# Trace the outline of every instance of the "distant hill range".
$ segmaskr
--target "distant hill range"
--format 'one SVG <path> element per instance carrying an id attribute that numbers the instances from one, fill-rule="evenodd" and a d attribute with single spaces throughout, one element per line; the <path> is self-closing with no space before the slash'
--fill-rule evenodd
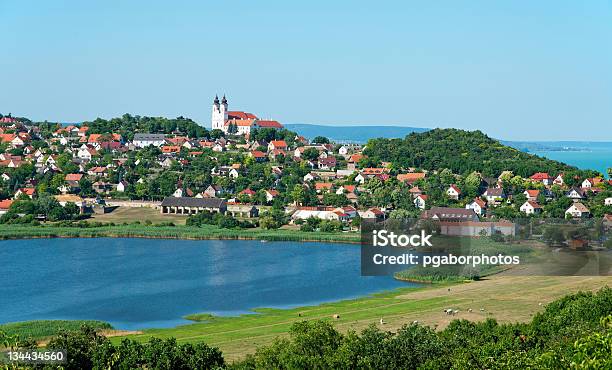
<path id="1" fill-rule="evenodd" d="M 289 130 L 297 132 L 301 135 L 309 139 L 319 136 L 324 136 L 336 142 L 344 142 L 365 143 L 372 138 L 403 138 L 407 135 L 413 132 L 424 132 L 430 130 L 425 128 L 394 126 L 374 126 L 370 125 L 366 126 L 357 125 L 353 126 L 332 126 L 309 124 L 285 124 L 284 126 Z"/>

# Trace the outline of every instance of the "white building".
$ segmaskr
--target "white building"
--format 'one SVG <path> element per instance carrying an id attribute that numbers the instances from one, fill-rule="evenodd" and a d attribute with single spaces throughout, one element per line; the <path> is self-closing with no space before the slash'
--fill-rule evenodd
<path id="1" fill-rule="evenodd" d="M 590 210 L 580 202 L 576 202 L 570 207 L 566 210 L 565 214 L 566 216 L 570 216 L 574 218 L 578 218 L 589 217 L 590 215 Z"/>
<path id="2" fill-rule="evenodd" d="M 538 204 L 535 202 L 531 201 L 527 201 L 520 207 L 520 211 L 528 215 L 540 213 L 542 211 L 542 207 Z"/>
<path id="3" fill-rule="evenodd" d="M 165 134 L 156 134 L 136 133 L 134 136 L 133 143 L 136 147 L 143 148 L 151 145 L 157 147 L 159 147 L 165 144 Z"/>
<path id="4" fill-rule="evenodd" d="M 486 209 L 486 203 L 482 200 L 483 199 L 477 198 L 471 202 L 467 204 L 465 208 L 473 210 L 477 215 L 482 216 L 483 216 L 484 213 Z"/>
<path id="5" fill-rule="evenodd" d="M 263 128 L 280 129 L 284 127 L 278 122 L 273 120 L 261 120 L 255 115 L 251 113 L 240 111 L 228 111 L 228 101 L 224 95 L 220 102 L 217 95 L 213 101 L 211 119 L 211 125 L 212 129 L 219 129 L 226 133 L 236 135 L 249 135 L 252 129 Z"/>
<path id="6" fill-rule="evenodd" d="M 604 204 L 607 206 L 612 206 L 612 197 L 608 197 L 610 198 L 606 198 Z"/>

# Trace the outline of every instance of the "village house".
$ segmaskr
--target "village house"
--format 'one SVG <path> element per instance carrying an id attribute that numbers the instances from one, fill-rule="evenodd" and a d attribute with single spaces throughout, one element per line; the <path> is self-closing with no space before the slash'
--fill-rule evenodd
<path id="1" fill-rule="evenodd" d="M 125 192 L 127 189 L 129 185 L 126 181 L 122 180 L 116 185 L 116 191 L 119 192 Z"/>
<path id="2" fill-rule="evenodd" d="M 271 203 L 277 196 L 278 198 L 279 192 L 276 190 L 273 189 L 269 189 L 265 191 L 266 201 L 267 203 Z"/>
<path id="3" fill-rule="evenodd" d="M 374 207 L 361 212 L 359 212 L 359 216 L 364 220 L 371 221 L 383 221 L 385 218 L 385 213 L 379 209 Z"/>
<path id="4" fill-rule="evenodd" d="M 587 178 L 582 182 L 581 187 L 584 189 L 590 189 L 594 187 L 603 182 L 603 179 L 601 178 Z"/>
<path id="5" fill-rule="evenodd" d="M 498 204 L 505 199 L 506 196 L 504 192 L 503 188 L 487 188 L 483 195 L 487 200 L 489 204 L 497 205 Z"/>
<path id="6" fill-rule="evenodd" d="M 36 189 L 32 187 L 23 187 L 25 188 L 20 188 L 16 191 L 14 195 L 14 199 L 18 199 L 23 195 L 25 195 L 31 199 L 33 199 L 36 193 Z"/>
<path id="7" fill-rule="evenodd" d="M 486 202 L 479 198 L 475 198 L 472 202 L 468 203 L 465 208 L 468 209 L 473 210 L 478 216 L 482 216 L 485 214 L 486 210 Z"/>
<path id="8" fill-rule="evenodd" d="M 565 213 L 566 217 L 579 218 L 586 218 L 590 217 L 590 210 L 580 202 L 576 202 L 570 206 L 566 211 Z"/>
<path id="9" fill-rule="evenodd" d="M 608 206 L 612 206 L 612 197 L 609 197 L 605 199 L 604 204 L 604 205 Z"/>
<path id="10" fill-rule="evenodd" d="M 428 196 L 423 194 L 420 194 L 415 197 L 413 202 L 416 208 L 423 210 L 426 208 L 426 204 L 428 199 Z"/>
<path id="11" fill-rule="evenodd" d="M 565 183 L 563 176 L 565 175 L 561 174 L 558 174 L 553 181 L 553 185 L 563 186 Z"/>
<path id="12" fill-rule="evenodd" d="M 574 187 L 573 187 L 567 192 L 566 196 L 571 199 L 575 201 L 581 200 L 585 198 L 585 191 L 582 189 Z"/>
<path id="13" fill-rule="evenodd" d="M 317 193 L 324 193 L 329 192 L 331 191 L 333 187 L 333 183 L 318 182 L 316 183 L 315 184 L 315 189 Z"/>
<path id="14" fill-rule="evenodd" d="M 268 151 L 277 150 L 286 150 L 288 146 L 287 147 L 287 143 L 283 140 L 272 140 L 268 145 Z"/>
<path id="15" fill-rule="evenodd" d="M 525 190 L 523 193 L 529 202 L 530 201 L 536 201 L 540 193 L 540 191 L 538 190 Z"/>
<path id="16" fill-rule="evenodd" d="M 527 201 L 520 207 L 520 211 L 528 215 L 534 214 L 538 214 L 542 212 L 542 207 L 537 203 L 533 201 Z"/>
<path id="17" fill-rule="evenodd" d="M 451 199 L 458 200 L 461 193 L 460 189 L 455 185 L 453 184 L 448 188 L 446 192 L 448 197 Z"/>
<path id="18" fill-rule="evenodd" d="M 419 180 L 421 180 L 425 178 L 426 174 L 417 172 L 418 173 L 414 173 L 398 174 L 396 179 L 400 182 L 410 185 Z"/>
<path id="19" fill-rule="evenodd" d="M 536 182 L 540 182 L 547 186 L 552 184 L 553 180 L 553 178 L 547 173 L 542 172 L 538 172 L 531 176 L 530 179 Z"/>
<path id="20" fill-rule="evenodd" d="M 13 200 L 7 199 L 0 201 L 0 215 L 2 215 L 8 212 L 13 202 Z"/>

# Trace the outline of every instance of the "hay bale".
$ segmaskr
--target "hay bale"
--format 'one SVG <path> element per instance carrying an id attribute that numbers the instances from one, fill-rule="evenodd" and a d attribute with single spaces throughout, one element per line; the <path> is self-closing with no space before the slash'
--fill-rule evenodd
<path id="1" fill-rule="evenodd" d="M 338 314 L 334 314 L 333 317 L 335 319 L 340 319 L 340 315 Z"/>

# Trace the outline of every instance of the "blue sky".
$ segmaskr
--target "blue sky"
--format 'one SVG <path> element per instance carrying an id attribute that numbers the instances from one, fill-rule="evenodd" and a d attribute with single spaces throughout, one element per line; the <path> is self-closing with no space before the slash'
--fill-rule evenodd
<path id="1" fill-rule="evenodd" d="M 128 112 L 141 115 L 186 116 L 210 125 L 210 103 L 215 94 L 227 93 L 231 109 L 245 110 L 286 123 L 402 125 L 480 129 L 497 138 L 552 140 L 612 140 L 612 3 L 608 1 L 464 1 L 238 1 L 53 1 L 1 0 L 0 112 L 44 119 L 73 122 L 101 117 L 108 118 Z"/>

